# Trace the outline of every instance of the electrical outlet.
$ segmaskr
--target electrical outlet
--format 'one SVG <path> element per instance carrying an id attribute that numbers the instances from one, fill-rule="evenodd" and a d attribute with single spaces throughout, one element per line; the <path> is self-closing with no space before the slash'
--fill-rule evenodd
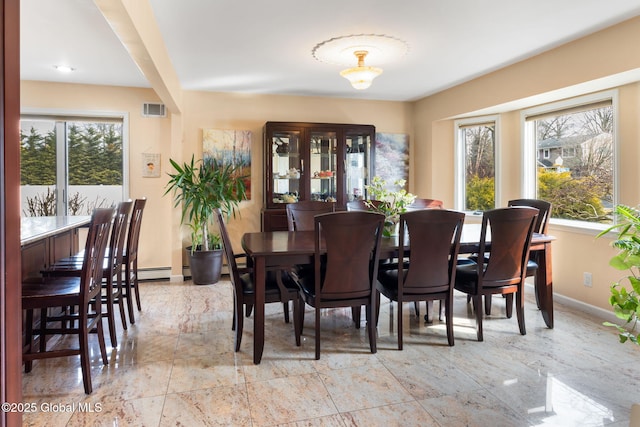
<path id="1" fill-rule="evenodd" d="M 583 275 L 583 280 L 584 286 L 588 287 L 592 287 L 592 273 L 588 272 L 584 272 Z"/>

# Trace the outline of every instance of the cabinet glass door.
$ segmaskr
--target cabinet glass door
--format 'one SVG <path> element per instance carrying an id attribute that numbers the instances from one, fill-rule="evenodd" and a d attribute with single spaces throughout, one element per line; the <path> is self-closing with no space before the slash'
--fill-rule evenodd
<path id="1" fill-rule="evenodd" d="M 365 189 L 365 185 L 369 184 L 369 167 L 371 160 L 369 155 L 372 143 L 370 134 L 348 132 L 346 136 L 346 156 L 345 167 L 346 201 L 360 200 L 366 198 Z"/>
<path id="2" fill-rule="evenodd" d="M 298 201 L 301 195 L 301 172 L 302 168 L 301 149 L 301 131 L 275 131 L 272 135 L 271 148 L 272 146 L 272 169 L 271 174 L 273 179 L 272 186 L 272 190 L 273 203 L 294 203 Z"/>
<path id="3" fill-rule="evenodd" d="M 337 202 L 336 170 L 337 156 L 337 134 L 333 131 L 311 131 L 310 136 L 310 164 L 308 170 L 310 174 L 310 200 L 316 200 L 330 202 Z"/>

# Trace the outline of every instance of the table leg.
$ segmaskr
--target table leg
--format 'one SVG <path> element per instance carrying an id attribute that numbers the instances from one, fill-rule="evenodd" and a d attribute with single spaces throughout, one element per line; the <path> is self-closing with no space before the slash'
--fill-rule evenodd
<path id="1" fill-rule="evenodd" d="M 265 311 L 265 292 L 266 270 L 265 257 L 255 257 L 254 274 L 255 272 L 255 296 L 254 319 L 254 364 L 260 364 L 264 346 L 264 333 Z"/>
<path id="2" fill-rule="evenodd" d="M 552 277 L 551 254 L 551 243 L 544 243 L 544 249 L 537 251 L 538 257 L 538 269 L 535 278 L 535 289 L 538 303 L 544 320 L 548 328 L 554 328 L 553 305 L 553 290 Z"/>

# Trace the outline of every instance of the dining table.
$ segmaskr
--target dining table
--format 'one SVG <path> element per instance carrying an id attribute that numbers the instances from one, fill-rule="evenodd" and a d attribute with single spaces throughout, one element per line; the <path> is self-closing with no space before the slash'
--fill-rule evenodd
<path id="1" fill-rule="evenodd" d="M 255 290 L 253 360 L 255 365 L 261 362 L 264 347 L 265 329 L 265 280 L 267 268 L 277 266 L 284 267 L 312 263 L 315 250 L 315 237 L 314 231 L 274 231 L 270 232 L 249 232 L 242 235 L 241 244 L 243 249 L 253 264 Z M 534 280 L 536 300 L 543 319 L 548 328 L 553 328 L 553 290 L 551 256 L 551 244 L 555 239 L 552 235 L 533 233 L 530 251 L 537 253 L 538 268 Z M 481 229 L 481 224 L 475 223 L 465 223 L 462 232 L 459 254 L 470 254 L 478 252 Z M 399 245 L 398 236 L 381 238 L 380 259 L 393 258 L 397 255 Z M 408 246 L 410 251 L 410 242 L 404 242 Z M 489 232 L 486 240 L 490 239 Z M 490 251 L 490 244 L 486 247 Z"/>

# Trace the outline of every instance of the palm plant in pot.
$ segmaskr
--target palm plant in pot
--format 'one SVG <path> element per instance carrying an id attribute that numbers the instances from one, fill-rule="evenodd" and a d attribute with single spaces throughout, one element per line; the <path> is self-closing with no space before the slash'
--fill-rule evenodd
<path id="1" fill-rule="evenodd" d="M 168 173 L 170 178 L 167 184 L 165 195 L 172 191 L 174 195 L 175 207 L 181 206 L 181 223 L 189 226 L 191 233 L 191 246 L 187 248 L 189 256 L 192 279 L 195 284 L 209 284 L 216 283 L 220 277 L 222 262 L 222 251 L 219 235 L 211 229 L 214 223 L 214 214 L 216 209 L 220 209 L 226 215 L 235 215 L 240 202 L 246 199 L 246 189 L 243 177 L 240 173 L 241 167 L 223 163 L 213 158 L 200 159 L 196 161 L 192 155 L 191 161 L 181 164 L 169 159 L 175 173 Z"/>
<path id="2" fill-rule="evenodd" d="M 609 263 L 614 268 L 627 272 L 626 276 L 621 280 L 613 284 L 610 288 L 610 294 L 609 303 L 613 306 L 616 317 L 624 321 L 623 325 L 607 321 L 603 324 L 617 328 L 620 342 L 623 343 L 628 341 L 640 345 L 640 334 L 637 330 L 637 323 L 640 318 L 640 210 L 624 205 L 616 205 L 615 210 L 617 217 L 617 223 L 602 232 L 597 237 L 602 236 L 615 229 L 618 233 L 617 238 L 612 244 L 619 252 L 612 257 Z M 628 289 L 623 286 L 623 282 L 627 282 L 632 287 Z"/>

